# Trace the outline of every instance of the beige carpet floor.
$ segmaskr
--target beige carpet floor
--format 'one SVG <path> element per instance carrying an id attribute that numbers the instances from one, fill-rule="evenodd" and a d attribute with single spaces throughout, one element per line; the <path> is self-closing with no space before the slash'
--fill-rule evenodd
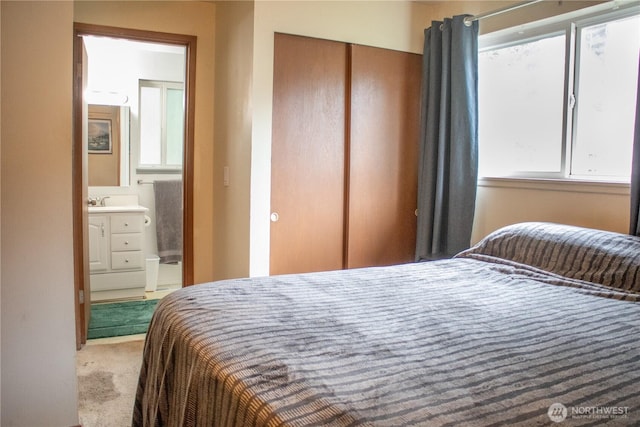
<path id="1" fill-rule="evenodd" d="M 77 352 L 77 368 L 79 395 L 79 417 L 82 427 L 130 427 L 139 371 L 142 359 L 143 339 L 138 340 L 114 343 L 89 343 Z"/>

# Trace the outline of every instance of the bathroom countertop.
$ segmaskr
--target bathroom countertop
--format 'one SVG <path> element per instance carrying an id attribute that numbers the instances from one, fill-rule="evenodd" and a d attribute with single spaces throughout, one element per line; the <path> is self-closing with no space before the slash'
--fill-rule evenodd
<path id="1" fill-rule="evenodd" d="M 137 205 L 130 206 L 89 206 L 89 213 L 135 213 L 139 212 L 142 213 L 146 213 L 149 209 L 145 207 Z"/>

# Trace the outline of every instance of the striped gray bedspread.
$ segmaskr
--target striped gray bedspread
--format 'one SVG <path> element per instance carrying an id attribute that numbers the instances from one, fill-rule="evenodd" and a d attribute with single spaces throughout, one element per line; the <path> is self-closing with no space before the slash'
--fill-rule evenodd
<path id="1" fill-rule="evenodd" d="M 525 224 L 489 238 L 453 259 L 388 267 L 224 281 L 194 286 L 170 294 L 159 303 L 148 332 L 133 418 L 133 426 L 458 426 L 551 425 L 564 419 L 564 425 L 640 425 L 640 238 L 544 224 Z M 574 266 L 570 272 L 563 270 L 568 263 Z"/>

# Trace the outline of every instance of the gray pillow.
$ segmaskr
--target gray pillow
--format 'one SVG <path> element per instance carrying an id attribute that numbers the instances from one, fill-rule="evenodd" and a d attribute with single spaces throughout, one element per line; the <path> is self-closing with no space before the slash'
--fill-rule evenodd
<path id="1" fill-rule="evenodd" d="M 605 231 L 551 223 L 529 222 L 504 227 L 490 234 L 473 247 L 460 253 L 456 257 L 472 257 L 476 254 L 489 256 L 528 265 L 569 278 L 576 279 L 629 291 L 640 292 L 640 237 Z"/>

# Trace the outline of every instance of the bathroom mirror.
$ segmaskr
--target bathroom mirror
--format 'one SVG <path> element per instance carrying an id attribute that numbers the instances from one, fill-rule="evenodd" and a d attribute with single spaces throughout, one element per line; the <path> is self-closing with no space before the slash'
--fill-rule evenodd
<path id="1" fill-rule="evenodd" d="M 129 107 L 125 106 L 101 105 L 90 104 L 88 108 L 87 142 L 88 146 L 88 186 L 129 186 Z"/>

